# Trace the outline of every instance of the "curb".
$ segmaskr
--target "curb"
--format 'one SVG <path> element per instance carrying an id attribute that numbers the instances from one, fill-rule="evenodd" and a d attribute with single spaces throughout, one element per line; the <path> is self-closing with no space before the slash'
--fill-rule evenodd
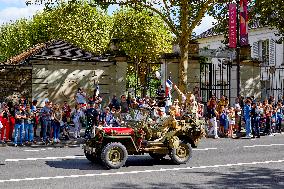
<path id="1" fill-rule="evenodd" d="M 84 139 L 80 140 L 76 140 L 62 141 L 60 143 L 56 144 L 52 144 L 52 143 L 45 145 L 45 143 L 41 142 L 37 142 L 36 144 L 26 145 L 22 146 L 24 147 L 35 148 L 72 148 L 79 147 L 86 142 L 85 141 Z M 0 147 L 14 147 L 14 144 L 11 142 L 4 144 L 0 144 Z"/>

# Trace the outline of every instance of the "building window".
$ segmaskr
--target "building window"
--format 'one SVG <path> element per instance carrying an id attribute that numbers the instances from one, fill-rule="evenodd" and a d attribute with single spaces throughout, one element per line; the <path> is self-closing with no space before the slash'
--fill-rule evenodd
<path id="1" fill-rule="evenodd" d="M 269 94 L 270 88 L 270 80 L 262 80 L 260 81 L 261 87 L 261 99 L 263 100 L 269 97 L 270 93 Z"/>
<path id="2" fill-rule="evenodd" d="M 269 63 L 269 40 L 267 39 L 268 40 L 260 41 L 259 46 L 260 44 L 260 59 L 263 63 L 264 65 L 268 65 Z"/>

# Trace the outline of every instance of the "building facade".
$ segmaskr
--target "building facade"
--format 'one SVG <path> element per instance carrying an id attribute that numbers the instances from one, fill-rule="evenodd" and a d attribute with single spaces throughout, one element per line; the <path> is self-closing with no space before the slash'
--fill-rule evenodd
<path id="1" fill-rule="evenodd" d="M 273 95 L 276 99 L 282 97 L 284 84 L 284 63 L 284 53 L 283 42 L 280 42 L 277 35 L 277 30 L 274 30 L 267 27 L 261 27 L 257 26 L 249 29 L 249 43 L 251 47 L 251 56 L 252 60 L 246 60 L 241 62 L 241 71 L 240 75 L 241 85 L 241 95 L 246 96 L 254 96 L 261 100 Z M 214 65 L 213 75 L 219 80 L 219 83 L 225 82 L 230 83 L 230 91 L 229 89 L 231 100 L 232 103 L 237 93 L 237 73 L 234 53 L 226 57 L 214 58 L 211 57 L 208 61 Z M 223 35 L 216 35 L 209 31 L 202 34 L 198 40 L 200 49 L 220 49 L 220 53 L 224 52 L 225 46 L 222 42 L 224 39 Z M 228 63 L 231 63 L 230 67 L 230 78 L 228 78 L 227 72 L 220 72 L 220 66 L 225 63 L 222 68 L 227 67 Z M 201 76 L 203 82 L 205 82 L 203 77 Z M 217 93 L 217 97 L 221 95 Z M 225 95 L 229 96 L 227 92 Z"/>
<path id="2" fill-rule="evenodd" d="M 3 96 L 3 100 L 8 99 L 17 100 L 21 95 L 31 100 L 35 99 L 38 100 L 40 106 L 44 106 L 44 100 L 47 98 L 55 103 L 62 103 L 66 100 L 72 104 L 76 103 L 74 97 L 78 88 L 83 88 L 89 97 L 93 95 L 95 90 L 99 85 L 99 92 L 106 102 L 106 103 L 115 95 L 119 96 L 126 93 L 126 79 L 127 66 L 126 57 L 117 57 L 109 55 L 102 55 L 98 56 L 79 48 L 67 42 L 60 40 L 56 40 L 42 45 L 37 51 L 29 50 L 18 56 L 19 58 L 13 58 L 5 63 L 5 70 L 7 70 L 7 66 L 14 68 L 16 73 L 19 77 L 14 77 L 13 86 L 7 86 L 5 91 L 10 91 Z M 0 78 L 8 78 L 7 74 L 0 73 Z M 0 85 L 5 82 L 4 80 L 0 80 Z M 22 77 L 24 70 L 28 70 L 23 74 L 27 77 Z M 19 81 L 24 78 L 26 82 Z"/>

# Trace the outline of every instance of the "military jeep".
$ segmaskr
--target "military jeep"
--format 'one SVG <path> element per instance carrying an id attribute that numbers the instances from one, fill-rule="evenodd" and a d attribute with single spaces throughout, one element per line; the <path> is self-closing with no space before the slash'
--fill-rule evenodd
<path id="1" fill-rule="evenodd" d="M 94 136 L 86 141 L 83 147 L 86 158 L 93 163 L 101 163 L 109 169 L 117 169 L 124 165 L 127 159 L 128 155 L 139 155 L 148 154 L 153 158 L 157 160 L 161 160 L 167 155 L 169 155 L 173 163 L 178 164 L 186 164 L 192 156 L 192 148 L 196 147 L 201 138 L 203 137 L 204 133 L 200 123 L 193 119 L 181 120 L 177 120 L 170 116 L 158 123 L 153 124 L 145 121 L 128 121 L 121 127 L 99 127 L 95 129 Z"/>

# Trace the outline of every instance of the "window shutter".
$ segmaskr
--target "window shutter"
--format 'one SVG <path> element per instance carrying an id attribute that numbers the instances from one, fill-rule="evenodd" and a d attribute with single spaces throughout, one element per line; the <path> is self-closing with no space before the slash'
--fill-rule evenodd
<path id="1" fill-rule="evenodd" d="M 259 59 L 260 55 L 259 57 L 259 42 L 254 42 L 253 45 L 253 58 L 258 59 Z"/>
<path id="2" fill-rule="evenodd" d="M 274 40 L 270 39 L 269 42 L 269 65 L 275 65 L 275 61 L 276 63 L 275 58 L 275 46 L 276 44 Z"/>

